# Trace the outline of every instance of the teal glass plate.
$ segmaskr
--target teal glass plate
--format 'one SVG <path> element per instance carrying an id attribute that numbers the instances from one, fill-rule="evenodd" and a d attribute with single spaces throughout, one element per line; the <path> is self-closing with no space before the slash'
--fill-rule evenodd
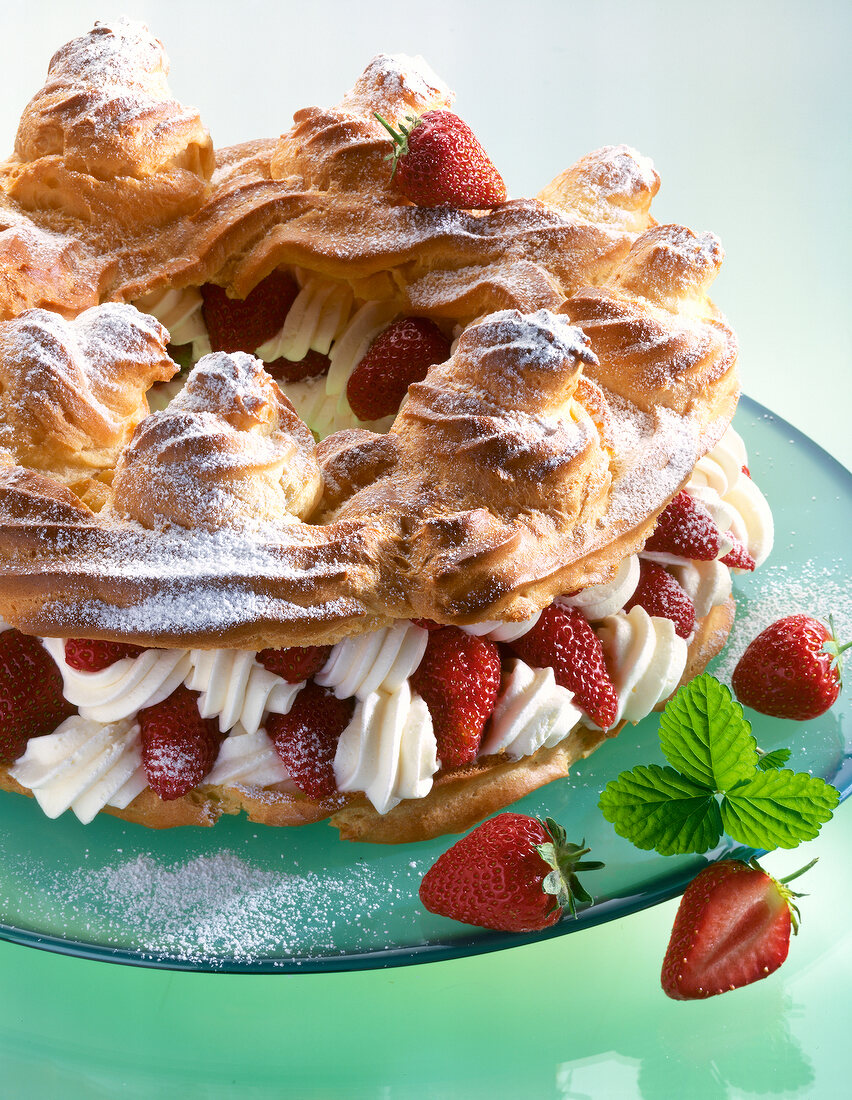
<path id="1" fill-rule="evenodd" d="M 575 841 L 584 838 L 605 869 L 586 874 L 585 883 L 597 903 L 542 934 L 518 935 L 479 930 L 427 913 L 417 899 L 421 877 L 452 838 L 392 847 L 344 843 L 327 824 L 285 829 L 261 828 L 242 818 L 223 818 L 215 828 L 152 831 L 104 816 L 84 827 L 70 813 L 55 821 L 47 820 L 31 798 L 0 794 L 0 938 L 74 956 L 168 969 L 261 973 L 347 970 L 403 965 L 496 950 L 580 930 L 676 896 L 706 861 L 706 857 L 663 857 L 639 850 L 618 837 L 596 809 L 600 791 L 611 778 L 639 763 L 662 762 L 654 716 L 624 731 L 575 768 L 568 779 L 552 783 L 516 804 L 517 811 L 556 817 Z M 745 397 L 734 420 L 748 447 L 752 473 L 770 501 L 776 522 L 776 544 L 770 560 L 755 574 L 734 579 L 739 615 L 728 648 L 710 668 L 725 679 L 746 643 L 770 621 L 798 610 L 833 617 L 843 637 L 852 636 L 852 589 L 849 566 L 838 550 L 852 545 L 852 475 L 797 430 Z M 750 715 L 761 748 L 791 747 L 790 767 L 820 775 L 836 784 L 845 798 L 852 787 L 852 744 L 848 690 L 830 712 L 812 723 L 783 722 Z M 711 856 L 735 850 L 732 843 L 723 843 Z"/>

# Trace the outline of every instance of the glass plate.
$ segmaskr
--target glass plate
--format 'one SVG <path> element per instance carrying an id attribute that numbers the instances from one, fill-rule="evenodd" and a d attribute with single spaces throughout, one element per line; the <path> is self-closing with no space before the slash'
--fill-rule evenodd
<path id="1" fill-rule="evenodd" d="M 612 777 L 638 763 L 662 762 L 654 716 L 606 743 L 566 779 L 552 783 L 515 804 L 518 811 L 558 818 L 575 841 L 584 838 L 606 869 L 586 874 L 585 883 L 597 900 L 593 906 L 541 934 L 523 935 L 482 931 L 427 913 L 417 894 L 421 876 L 452 839 L 389 847 L 344 843 L 327 824 L 285 829 L 261 828 L 242 818 L 223 818 L 215 828 L 151 831 L 104 815 L 85 827 L 69 813 L 54 822 L 46 818 L 31 798 L 0 794 L 0 938 L 65 954 L 167 969 L 240 972 L 330 971 L 395 966 L 496 950 L 579 930 L 641 909 L 678 894 L 706 861 L 705 857 L 663 857 L 639 850 L 617 836 L 596 808 L 601 789 Z M 710 669 L 725 679 L 748 640 L 773 619 L 799 610 L 834 617 L 842 636 L 852 635 L 852 591 L 847 563 L 826 548 L 852 545 L 852 475 L 797 430 L 745 397 L 734 420 L 748 447 L 752 472 L 771 503 L 777 527 L 774 554 L 757 574 L 734 579 L 739 615 L 728 648 Z M 837 784 L 845 798 L 852 788 L 852 753 L 849 742 L 849 690 L 831 711 L 813 723 L 781 722 L 754 715 L 754 731 L 761 748 L 791 747 L 790 767 L 820 775 Z M 734 850 L 725 842 L 712 855 Z"/>

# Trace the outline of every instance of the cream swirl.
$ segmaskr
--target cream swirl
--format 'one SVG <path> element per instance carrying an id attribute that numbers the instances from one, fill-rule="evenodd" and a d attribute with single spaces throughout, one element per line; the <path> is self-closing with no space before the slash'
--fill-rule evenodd
<path id="1" fill-rule="evenodd" d="M 386 813 L 404 799 L 424 797 L 432 788 L 433 776 L 438 771 L 437 746 L 429 711 L 423 699 L 410 691 L 406 681 L 393 693 L 379 691 L 368 695 L 357 704 L 351 721 L 341 735 L 334 758 L 334 769 L 338 790 L 345 792 L 363 791 L 380 815 Z"/>
<path id="2" fill-rule="evenodd" d="M 196 361 L 211 351 L 210 342 L 202 311 L 203 301 L 200 291 L 193 286 L 179 290 L 173 289 L 163 289 L 152 292 L 134 303 L 137 309 L 154 317 L 169 330 L 170 342 L 175 345 L 192 344 L 192 358 Z"/>
<path id="3" fill-rule="evenodd" d="M 392 626 L 368 633 L 345 638 L 333 646 L 327 662 L 314 678 L 320 685 L 331 688 L 339 699 L 354 697 L 363 700 L 375 692 L 393 693 L 398 691 L 418 666 L 424 654 L 428 640 L 428 631 L 406 621 L 401 621 Z"/>
<path id="4" fill-rule="evenodd" d="M 265 787 L 274 785 L 295 792 L 297 789 L 265 730 L 259 729 L 248 732 L 238 723 L 222 742 L 214 766 L 204 779 L 202 785 Z"/>
<path id="5" fill-rule="evenodd" d="M 345 392 L 338 395 L 327 394 L 325 376 L 318 376 L 298 382 L 279 383 L 300 417 L 321 440 L 336 431 L 358 427 L 381 433 L 387 432 L 396 417 L 392 415 L 373 421 L 362 421 L 357 418 L 349 405 Z"/>
<path id="6" fill-rule="evenodd" d="M 295 362 L 301 361 L 311 349 L 327 356 L 334 340 L 341 336 L 347 326 L 353 302 L 353 293 L 347 284 L 334 282 L 318 276 L 308 276 L 288 312 L 282 329 L 257 349 L 256 354 L 267 363 L 282 357 Z"/>
<path id="7" fill-rule="evenodd" d="M 220 731 L 226 732 L 240 723 L 244 731 L 254 733 L 260 728 L 267 713 L 286 714 L 304 683 L 289 683 L 266 669 L 256 661 L 254 653 L 240 650 L 220 649 L 216 650 L 193 650 L 190 654 L 192 665 L 185 682 L 190 689 L 201 693 L 198 702 L 200 715 L 204 718 L 218 717 Z"/>
<path id="8" fill-rule="evenodd" d="M 627 613 L 621 612 L 604 620 L 597 631 L 603 646 L 607 667 L 618 695 L 618 709 L 615 721 L 638 722 L 673 693 L 685 669 L 687 657 L 687 642 L 676 634 L 674 624 L 670 619 L 648 615 L 643 607 L 636 605 Z"/>
<path id="9" fill-rule="evenodd" d="M 460 627 L 463 631 L 474 636 L 484 636 L 495 642 L 510 642 L 528 633 L 537 623 L 541 615 L 540 611 L 529 618 L 519 622 L 504 622 L 496 620 L 485 621 Z"/>
<path id="10" fill-rule="evenodd" d="M 139 710 L 163 701 L 182 683 L 190 670 L 191 664 L 189 650 L 146 649 L 140 656 L 122 658 L 106 668 L 96 672 L 79 671 L 70 667 L 65 660 L 65 639 L 43 639 L 45 647 L 57 663 L 63 678 L 65 699 L 78 707 L 80 715 L 101 723 L 113 723 L 136 714 Z"/>
<path id="11" fill-rule="evenodd" d="M 543 746 L 553 747 L 566 738 L 582 717 L 582 712 L 573 704 L 573 693 L 555 683 L 553 668 L 533 669 L 520 660 L 514 660 L 508 666 L 488 730 L 480 748 L 480 756 L 503 752 L 512 760 L 533 754 Z"/>
<path id="12" fill-rule="evenodd" d="M 621 610 L 636 590 L 640 577 L 639 558 L 635 555 L 631 555 L 621 563 L 614 577 L 608 582 L 590 586 L 571 595 L 558 597 L 557 603 L 579 609 L 588 621 L 597 622 Z"/>
<path id="13" fill-rule="evenodd" d="M 70 807 L 83 824 L 89 823 L 107 804 L 123 809 L 148 785 L 141 759 L 140 731 L 138 724 L 125 719 L 106 725 L 78 714 L 67 719 L 51 734 L 30 739 L 25 753 L 9 771 L 17 782 L 31 790 L 43 811 L 49 818 L 56 818 Z"/>

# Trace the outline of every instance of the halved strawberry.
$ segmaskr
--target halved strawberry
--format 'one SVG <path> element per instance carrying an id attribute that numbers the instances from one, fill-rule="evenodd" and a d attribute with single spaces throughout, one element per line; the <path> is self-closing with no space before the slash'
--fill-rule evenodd
<path id="1" fill-rule="evenodd" d="M 533 668 L 553 667 L 556 683 L 573 693 L 575 702 L 605 731 L 614 724 L 618 707 L 617 694 L 606 667 L 602 644 L 587 621 L 578 609 L 553 604 L 544 610 L 535 626 L 524 635 L 508 643 L 514 653 Z"/>
<path id="2" fill-rule="evenodd" d="M 197 704 L 198 694 L 181 685 L 166 700 L 139 711 L 138 719 L 140 727 L 143 765 L 150 786 L 162 800 L 169 801 L 180 797 L 201 783 L 215 762 L 222 737 L 216 718 L 202 719 Z"/>
<path id="3" fill-rule="evenodd" d="M 732 548 L 725 556 L 720 559 L 721 563 L 729 567 L 752 571 L 756 568 L 756 561 L 749 553 L 745 545 L 740 541 L 729 531 L 726 536 L 733 544 Z"/>
<path id="4" fill-rule="evenodd" d="M 695 621 L 695 609 L 691 599 L 674 577 L 661 566 L 647 561 L 640 561 L 640 580 L 635 591 L 625 605 L 624 611 L 628 611 L 638 604 L 650 615 L 669 619 L 674 623 L 676 632 L 681 638 L 688 638 L 693 632 Z"/>
<path id="5" fill-rule="evenodd" d="M 698 561 L 715 560 L 723 546 L 722 537 L 711 515 L 701 502 L 694 499 L 684 490 L 677 494 L 658 518 L 656 528 L 646 543 L 644 550 L 661 553 L 667 553 Z"/>
<path id="6" fill-rule="evenodd" d="M 787 957 L 791 930 L 796 928 L 798 914 L 792 899 L 798 896 L 785 885 L 802 871 L 779 882 L 763 871 L 755 861 L 723 860 L 703 869 L 688 886 L 679 906 L 662 968 L 661 981 L 664 992 L 673 999 L 701 999 L 741 987 L 766 977 L 780 966 Z"/>
<path id="7" fill-rule="evenodd" d="M 140 656 L 146 648 L 134 644 L 92 639 L 75 638 L 66 640 L 64 649 L 66 663 L 75 670 L 87 672 L 97 672 L 111 666 L 122 658 Z"/>
<path id="8" fill-rule="evenodd" d="M 500 686 L 501 666 L 498 649 L 492 641 L 470 635 L 455 627 L 450 626 L 430 631 L 426 649 L 420 663 L 410 678 L 411 688 L 424 699 L 431 715 L 439 760 L 443 766 L 459 766 L 474 760 L 478 751 L 486 721 L 493 712 Z"/>
<path id="9" fill-rule="evenodd" d="M 423 379 L 431 365 L 448 360 L 450 353 L 450 343 L 435 323 L 425 318 L 410 317 L 396 320 L 378 336 L 352 373 L 347 384 L 347 398 L 354 413 L 361 420 L 370 421 L 396 413 L 410 385 Z"/>
<path id="10" fill-rule="evenodd" d="M 331 690 L 309 681 L 296 697 L 289 712 L 283 715 L 273 714 L 267 719 L 266 730 L 294 783 L 308 796 L 320 801 L 334 797 L 338 793 L 333 764 L 339 737 L 351 720 L 355 704 L 354 699 L 338 699 Z"/>
<path id="11" fill-rule="evenodd" d="M 279 382 L 292 383 L 327 374 L 330 367 L 330 360 L 328 356 L 309 348 L 304 358 L 298 361 L 292 361 L 282 357 L 265 364 L 265 369 L 270 376 Z"/>
<path id="12" fill-rule="evenodd" d="M 38 639 L 14 629 L 0 631 L 0 764 L 9 764 L 22 755 L 30 738 L 52 733 L 60 723 L 77 711 L 63 696 L 63 683 L 61 673 L 50 655 Z"/>
<path id="13" fill-rule="evenodd" d="M 298 683 L 308 679 L 321 669 L 328 659 L 332 646 L 320 646 L 268 648 L 257 653 L 256 659 L 264 668 L 291 683 Z"/>
<path id="14" fill-rule="evenodd" d="M 200 288 L 203 300 L 202 310 L 212 350 L 229 352 L 242 351 L 252 353 L 279 331 L 299 291 L 296 281 L 288 273 L 276 270 L 259 283 L 244 300 L 229 297 L 224 288 L 212 283 L 205 284 Z"/>

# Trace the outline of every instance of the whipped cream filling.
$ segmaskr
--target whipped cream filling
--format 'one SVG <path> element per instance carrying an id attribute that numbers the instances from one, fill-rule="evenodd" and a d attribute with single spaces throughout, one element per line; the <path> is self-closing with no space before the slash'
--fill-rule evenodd
<path id="1" fill-rule="evenodd" d="M 256 354 L 267 363 L 282 357 L 294 362 L 301 361 L 311 349 L 327 356 L 333 342 L 345 332 L 353 304 L 353 293 L 347 284 L 330 281 L 319 276 L 309 275 L 305 280 L 287 315 L 281 330 L 257 349 Z"/>
<path id="2" fill-rule="evenodd" d="M 211 347 L 202 311 L 203 301 L 200 291 L 193 286 L 179 290 L 173 289 L 156 290 L 133 303 L 140 311 L 153 316 L 169 330 L 170 342 L 176 345 L 192 344 L 192 360 L 197 360 L 211 352 Z"/>
<path id="3" fill-rule="evenodd" d="M 72 668 L 65 662 L 65 639 L 46 638 L 42 642 L 60 669 L 64 685 L 63 692 L 67 700 L 77 706 L 82 716 L 101 723 L 111 723 L 134 716 L 139 710 L 163 701 L 184 681 L 191 668 L 191 658 L 188 650 L 148 649 L 138 656 L 122 658 L 110 666 L 98 672 L 83 672 Z"/>
<path id="4" fill-rule="evenodd" d="M 218 756 L 214 766 L 203 781 L 202 785 L 265 787 L 275 784 L 282 790 L 289 790 L 295 793 L 297 788 L 264 729 L 258 729 L 248 732 L 238 722 L 221 744 Z"/>
<path id="5" fill-rule="evenodd" d="M 379 814 L 385 814 L 404 799 L 424 797 L 431 790 L 434 774 L 438 771 L 437 746 L 428 707 L 421 697 L 411 692 L 406 681 L 395 692 L 375 691 L 359 701 L 352 718 L 339 740 L 334 761 L 334 772 L 339 790 L 345 792 L 364 792 Z"/>
<path id="6" fill-rule="evenodd" d="M 504 622 L 496 620 L 487 621 L 460 627 L 464 631 L 473 636 L 486 637 L 493 642 L 510 642 L 528 633 L 537 623 L 542 613 L 538 612 L 528 619 L 518 622 Z"/>
<path id="7" fill-rule="evenodd" d="M 267 713 L 287 714 L 305 682 L 289 683 L 279 676 L 270 672 L 257 662 L 253 652 L 238 650 L 221 649 L 217 650 L 194 650 L 190 652 L 191 668 L 185 681 L 187 687 L 200 693 L 198 704 L 202 718 L 218 718 L 220 732 L 227 732 L 239 724 L 245 732 L 255 733 L 259 730 Z"/>
<path id="8" fill-rule="evenodd" d="M 607 667 L 618 696 L 617 722 L 625 720 L 636 724 L 674 692 L 686 667 L 688 643 L 676 634 L 674 623 L 668 619 L 650 615 L 638 604 L 628 612 L 622 611 L 603 620 L 597 632 L 603 646 Z"/>
<path id="9" fill-rule="evenodd" d="M 583 712 L 574 705 L 572 693 L 555 682 L 553 668 L 534 669 L 517 658 L 509 664 L 488 729 L 480 747 L 480 756 L 503 752 L 511 759 L 515 760 L 531 755 L 544 746 L 552 747 L 564 740 L 582 718 Z"/>
<path id="10" fill-rule="evenodd" d="M 428 640 L 428 631 L 409 622 L 401 621 L 392 626 L 368 633 L 346 638 L 334 645 L 327 661 L 314 678 L 320 685 L 331 688 L 337 697 L 343 699 L 353 697 L 363 700 L 375 692 L 393 693 L 398 691 L 421 662 Z"/>
<path id="11" fill-rule="evenodd" d="M 638 555 L 632 555 L 621 563 L 611 581 L 591 586 L 571 595 L 558 597 L 557 602 L 564 605 L 577 608 L 591 622 L 598 622 L 622 609 L 635 591 L 640 579 L 640 567 Z"/>
<path id="12" fill-rule="evenodd" d="M 124 808 L 148 785 L 142 762 L 139 725 L 126 719 L 104 724 L 78 714 L 68 718 L 51 734 L 29 739 L 26 751 L 9 770 L 17 782 L 31 790 L 43 811 L 49 818 L 56 818 L 70 807 L 82 823 L 88 823 L 107 805 Z"/>
<path id="13" fill-rule="evenodd" d="M 690 598 L 694 606 L 696 618 L 703 618 L 715 607 L 725 603 L 732 593 L 731 570 L 720 561 L 693 561 L 682 559 L 668 566 L 668 571 L 672 574 Z"/>

